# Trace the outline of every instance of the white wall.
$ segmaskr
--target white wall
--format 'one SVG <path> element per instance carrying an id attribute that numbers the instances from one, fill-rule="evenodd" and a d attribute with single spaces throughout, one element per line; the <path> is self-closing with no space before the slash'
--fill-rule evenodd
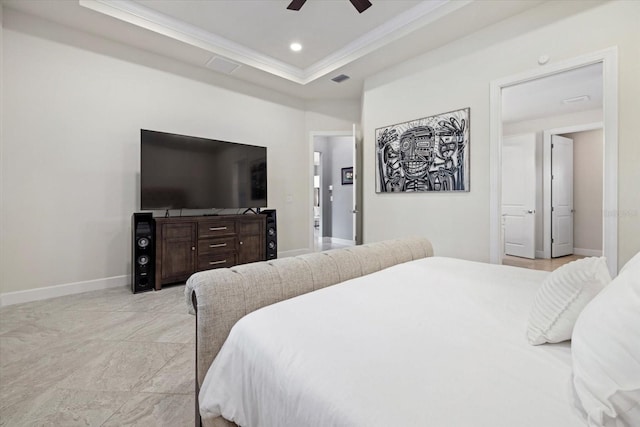
<path id="1" fill-rule="evenodd" d="M 574 247 L 576 253 L 590 256 L 601 255 L 603 246 L 603 211 L 602 207 L 603 193 L 603 134 L 602 129 L 572 133 L 562 135 L 573 140 L 574 153 Z"/>
<path id="2" fill-rule="evenodd" d="M 4 90 L 2 105 L 4 113 L 2 175 L 2 292 L 7 292 L 117 277 L 127 284 L 130 267 L 130 215 L 139 208 L 139 132 L 141 128 L 268 146 L 268 207 L 278 209 L 280 251 L 308 248 L 307 234 L 310 188 L 304 180 L 291 178 L 308 175 L 305 111 L 236 92 L 32 34 L 31 29 L 20 21 L 8 22 L 6 13 L 2 44 L 5 59 L 2 69 Z M 86 33 L 83 44 L 92 38 Z M 96 44 L 109 42 L 95 39 Z"/>
<path id="3" fill-rule="evenodd" d="M 569 114 L 557 115 L 537 119 L 514 122 L 503 123 L 503 135 L 511 135 L 534 132 L 540 132 L 544 130 L 573 126 L 578 125 L 591 124 L 603 121 L 603 112 L 601 108 Z"/>
<path id="4" fill-rule="evenodd" d="M 361 107 L 360 102 L 345 100 L 340 101 L 334 100 L 316 100 L 312 101 L 308 101 L 304 103 L 306 132 L 334 131 L 344 131 L 351 134 L 353 124 L 360 124 L 361 118 Z"/>
<path id="5" fill-rule="evenodd" d="M 547 2 L 536 8 L 486 28 L 472 35 L 380 73 L 366 81 L 363 105 L 364 153 L 364 241 L 374 241 L 407 235 L 424 235 L 432 240 L 436 254 L 485 261 L 489 260 L 489 170 L 493 166 L 489 164 L 489 86 L 491 81 L 536 68 L 539 55 L 548 54 L 552 63 L 613 46 L 619 47 L 619 212 L 610 214 L 619 214 L 619 263 L 622 264 L 640 249 L 640 201 L 637 196 L 637 184 L 640 180 L 640 144 L 637 144 L 636 117 L 640 107 L 639 85 L 640 65 L 640 33 L 636 30 L 640 17 L 640 2 L 624 2 L 591 3 L 583 2 Z M 470 178 L 470 192 L 451 194 L 375 194 L 375 128 L 457 109 L 471 107 Z"/>

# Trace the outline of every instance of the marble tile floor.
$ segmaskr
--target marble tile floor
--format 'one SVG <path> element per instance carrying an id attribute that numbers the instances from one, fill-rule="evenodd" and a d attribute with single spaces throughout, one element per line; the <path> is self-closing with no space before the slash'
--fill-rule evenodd
<path id="1" fill-rule="evenodd" d="M 338 249 L 352 246 L 354 245 L 349 245 L 337 243 L 333 243 L 329 237 L 325 237 L 323 238 L 319 236 L 319 231 L 316 229 L 314 229 L 314 252 L 318 252 L 333 249 Z"/>
<path id="2" fill-rule="evenodd" d="M 183 294 L 184 285 L 164 287 L 161 291 L 134 294 L 126 287 L 90 292 L 0 308 L 0 426 L 14 427 L 23 426 L 165 426 L 178 427 L 194 425 L 195 317 L 188 313 Z"/>
<path id="3" fill-rule="evenodd" d="M 352 246 L 354 245 L 348 245 L 337 243 L 333 243 L 330 239 L 327 238 L 323 239 L 314 239 L 314 251 L 319 252 L 334 249 L 338 249 Z"/>

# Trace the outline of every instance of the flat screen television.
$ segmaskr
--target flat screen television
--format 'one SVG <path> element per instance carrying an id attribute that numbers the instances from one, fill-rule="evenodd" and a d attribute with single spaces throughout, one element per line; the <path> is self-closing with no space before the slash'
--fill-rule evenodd
<path id="1" fill-rule="evenodd" d="M 173 134 L 141 129 L 141 210 L 168 209 L 225 209 L 258 208 L 267 206 L 267 153 L 265 147 Z"/>

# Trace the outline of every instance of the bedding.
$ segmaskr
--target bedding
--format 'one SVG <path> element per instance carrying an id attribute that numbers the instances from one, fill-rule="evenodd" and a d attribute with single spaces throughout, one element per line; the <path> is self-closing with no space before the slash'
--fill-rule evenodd
<path id="1" fill-rule="evenodd" d="M 547 276 L 536 295 L 528 323 L 527 336 L 530 344 L 537 345 L 548 343 L 555 343 L 571 339 L 572 332 L 577 319 L 583 309 L 611 280 L 605 257 L 590 257 L 571 262 L 560 267 Z"/>
<path id="2" fill-rule="evenodd" d="M 633 427 L 640 426 L 640 252 L 627 263 L 616 278 L 588 304 L 578 318 L 572 338 L 573 380 L 580 407 L 588 415 L 588 425 L 595 427 Z"/>
<path id="3" fill-rule="evenodd" d="M 401 264 L 262 308 L 247 315 L 236 323 L 206 375 L 199 394 L 200 412 L 205 422 L 221 415 L 243 427 L 260 426 L 487 426 L 584 427 L 586 421 L 573 403 L 571 384 L 571 352 L 568 343 L 531 347 L 526 339 L 527 320 L 536 292 L 549 273 L 545 272 L 438 257 L 430 257 Z"/>

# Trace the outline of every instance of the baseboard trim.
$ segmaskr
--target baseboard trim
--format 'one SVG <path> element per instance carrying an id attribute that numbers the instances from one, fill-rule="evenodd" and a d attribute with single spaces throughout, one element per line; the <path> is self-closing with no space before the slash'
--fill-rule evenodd
<path id="1" fill-rule="evenodd" d="M 343 245 L 347 246 L 351 246 L 355 245 L 355 242 L 353 240 L 343 239 L 339 238 L 331 237 L 331 243 Z"/>
<path id="2" fill-rule="evenodd" d="M 574 248 L 573 251 L 575 255 L 578 255 L 590 257 L 601 257 L 602 255 L 602 250 L 587 249 L 579 248 Z"/>
<path id="3" fill-rule="evenodd" d="M 57 285 L 20 291 L 9 292 L 0 294 L 0 307 L 41 300 L 91 291 L 113 288 L 130 285 L 130 275 L 117 276 L 86 281 Z"/>
<path id="4" fill-rule="evenodd" d="M 299 249 L 286 251 L 282 251 L 278 253 L 278 257 L 281 258 L 292 257 L 300 255 L 308 254 L 313 252 L 312 250 L 308 248 L 303 248 L 305 249 Z"/>

